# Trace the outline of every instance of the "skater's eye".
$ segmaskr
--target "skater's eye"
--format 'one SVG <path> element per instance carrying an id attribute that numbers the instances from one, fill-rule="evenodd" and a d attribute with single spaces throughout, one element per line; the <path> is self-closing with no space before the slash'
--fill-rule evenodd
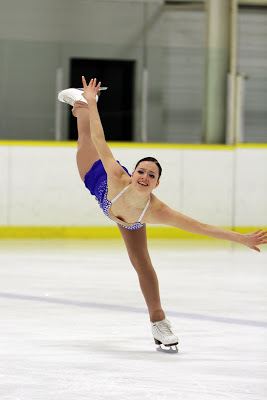
<path id="1" fill-rule="evenodd" d="M 155 178 L 155 175 L 151 173 L 149 173 L 149 177 L 153 179 Z M 145 171 L 141 169 L 141 170 L 136 171 L 140 174 L 144 174 Z"/>

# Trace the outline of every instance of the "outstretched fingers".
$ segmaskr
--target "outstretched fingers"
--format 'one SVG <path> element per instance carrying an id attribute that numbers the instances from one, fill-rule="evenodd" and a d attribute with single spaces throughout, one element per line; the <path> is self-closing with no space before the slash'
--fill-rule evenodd
<path id="1" fill-rule="evenodd" d="M 260 236 L 267 235 L 267 231 L 261 230 L 257 230 L 259 231 L 254 232 L 255 235 Z"/>
<path id="2" fill-rule="evenodd" d="M 96 90 L 97 91 L 99 90 L 101 86 L 101 82 L 99 81 L 97 85 L 97 80 L 98 79 L 94 78 L 90 80 L 89 86 Z"/>
<path id="3" fill-rule="evenodd" d="M 262 251 L 259 249 L 261 248 L 256 247 L 258 246 L 253 246 L 252 249 L 258 252 Z"/>
<path id="4" fill-rule="evenodd" d="M 267 244 L 267 231 L 263 230 L 258 230 L 254 232 L 246 235 L 245 233 L 244 237 L 245 239 L 244 244 L 256 251 L 260 252 L 260 248 L 258 246 L 265 244 Z"/>
<path id="5" fill-rule="evenodd" d="M 91 88 L 96 91 L 98 92 L 101 86 L 101 82 L 99 81 L 97 85 L 97 79 L 95 78 L 93 78 L 90 80 L 88 86 L 86 80 L 84 76 L 82 76 L 82 81 L 83 89 L 86 90 L 87 88 Z"/>
<path id="6" fill-rule="evenodd" d="M 82 81 L 83 87 L 85 90 L 88 86 L 86 80 L 84 76 L 82 76 Z"/>
<path id="7" fill-rule="evenodd" d="M 267 244 L 267 236 L 265 236 L 263 237 L 258 239 L 258 242 L 262 244 Z"/>
<path id="8" fill-rule="evenodd" d="M 267 241 L 267 232 L 262 230 L 258 231 L 254 233 L 256 239 L 261 243 L 266 243 Z"/>
<path id="9" fill-rule="evenodd" d="M 96 87 L 97 93 L 99 91 L 101 86 L 101 82 L 99 81 Z"/>
<path id="10" fill-rule="evenodd" d="M 257 246 L 265 244 L 267 244 L 267 231 L 259 230 L 255 232 L 252 234 L 254 243 L 253 242 L 254 246 L 252 246 L 252 250 L 253 249 L 257 251 L 260 252 L 260 250 Z"/>

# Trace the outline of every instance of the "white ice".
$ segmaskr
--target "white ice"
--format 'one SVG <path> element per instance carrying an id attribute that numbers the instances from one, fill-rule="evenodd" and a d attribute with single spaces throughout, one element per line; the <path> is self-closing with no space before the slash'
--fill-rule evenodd
<path id="1" fill-rule="evenodd" d="M 267 324 L 266 305 L 267 252 L 257 253 L 245 248 L 232 248 L 227 245 L 219 248 L 205 242 L 188 244 L 180 241 L 150 241 L 151 256 L 159 277 L 163 305 L 172 324 L 180 339 L 179 353 L 170 355 L 157 352 L 151 334 L 147 312 L 139 287 L 136 274 L 129 262 L 123 244 L 119 241 L 1 241 L 0 243 L 0 310 L 1 314 L 0 339 L 0 400 L 13 400 L 169 400 L 262 400 L 267 398 L 266 343 Z"/>

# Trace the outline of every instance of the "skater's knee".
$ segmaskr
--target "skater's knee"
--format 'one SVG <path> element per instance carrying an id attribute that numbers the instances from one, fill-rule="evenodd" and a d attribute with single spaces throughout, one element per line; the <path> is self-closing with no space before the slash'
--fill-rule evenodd
<path id="1" fill-rule="evenodd" d="M 79 137 L 77 143 L 77 152 L 80 153 L 84 151 L 85 150 L 86 152 L 91 151 L 92 147 L 94 146 L 91 138 L 90 133 L 86 132 L 79 132 Z"/>
<path id="2" fill-rule="evenodd" d="M 147 271 L 147 269 L 149 269 L 153 268 L 149 256 L 145 254 L 139 255 L 133 254 L 129 254 L 129 257 L 132 264 L 136 271 L 141 273 Z"/>

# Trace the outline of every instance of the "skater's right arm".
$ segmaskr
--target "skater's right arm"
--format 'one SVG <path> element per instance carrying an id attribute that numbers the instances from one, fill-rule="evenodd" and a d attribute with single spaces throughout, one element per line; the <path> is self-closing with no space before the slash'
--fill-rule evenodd
<path id="1" fill-rule="evenodd" d="M 110 148 L 106 142 L 104 132 L 98 111 L 97 106 L 96 99 L 96 95 L 98 94 L 101 83 L 96 84 L 96 79 L 91 79 L 88 86 L 84 77 L 82 77 L 83 88 L 84 90 L 83 95 L 87 101 L 89 108 L 90 127 L 91 133 L 91 137 L 94 144 L 101 160 L 107 173 L 111 177 L 120 178 L 124 175 L 127 175 L 123 168 L 118 164 L 112 153 Z"/>

